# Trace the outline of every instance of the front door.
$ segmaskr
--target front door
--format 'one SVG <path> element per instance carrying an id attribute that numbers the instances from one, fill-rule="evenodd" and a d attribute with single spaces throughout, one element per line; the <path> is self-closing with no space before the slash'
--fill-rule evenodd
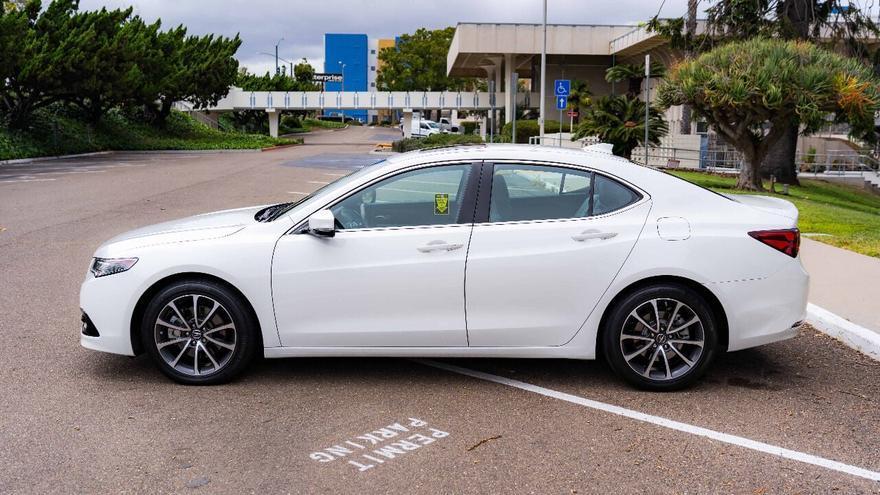
<path id="1" fill-rule="evenodd" d="M 580 169 L 523 164 L 495 164 L 491 178 L 487 173 L 483 183 L 491 181 L 491 189 L 488 216 L 474 225 L 467 264 L 466 287 L 468 336 L 471 346 L 550 346 L 563 345 L 574 336 L 611 283 L 632 249 L 645 223 L 651 205 L 640 193 L 612 178 Z"/>
<path id="2" fill-rule="evenodd" d="M 322 238 L 306 233 L 285 235 L 277 244 L 272 267 L 273 298 L 282 346 L 467 346 L 464 299 L 464 268 L 472 226 L 474 197 L 478 166 L 470 164 L 446 164 L 402 172 L 374 183 L 350 195 L 330 208 L 337 221 L 337 234 L 331 238 Z"/>

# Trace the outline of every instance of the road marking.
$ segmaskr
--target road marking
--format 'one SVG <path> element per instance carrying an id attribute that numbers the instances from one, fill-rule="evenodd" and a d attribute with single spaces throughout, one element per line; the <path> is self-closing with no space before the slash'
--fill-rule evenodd
<path id="1" fill-rule="evenodd" d="M 31 179 L 24 179 L 4 180 L 0 180 L 0 183 L 11 183 L 28 182 L 51 181 L 57 180 L 54 178 L 47 178 L 43 179 L 33 178 Z"/>
<path id="2" fill-rule="evenodd" d="M 307 195 L 311 193 L 309 193 L 296 191 L 288 191 L 289 194 L 303 195 Z"/>
<path id="3" fill-rule="evenodd" d="M 508 386 L 620 416 L 737 446 L 816 466 L 875 481 L 880 481 L 880 473 L 863 468 L 805 453 L 709 429 L 656 416 L 630 409 L 585 398 L 508 378 L 431 360 L 415 360 L 425 365 L 479 379 Z"/>
<path id="4" fill-rule="evenodd" d="M 357 468 L 357 472 L 363 472 L 374 468 L 400 456 L 434 443 L 438 440 L 449 436 L 449 432 L 430 427 L 427 422 L 410 416 L 407 421 L 395 422 L 355 437 L 350 437 L 336 444 L 309 454 L 309 458 L 320 463 L 328 463 L 339 459 L 346 458 L 348 464 Z"/>
<path id="5" fill-rule="evenodd" d="M 323 173 L 322 175 L 333 177 L 342 177 L 348 175 L 350 174 L 346 174 L 342 173 L 343 174 L 335 173 Z"/>
<path id="6" fill-rule="evenodd" d="M 307 181 L 308 183 L 315 184 L 325 185 L 329 183 L 330 182 L 324 181 Z"/>

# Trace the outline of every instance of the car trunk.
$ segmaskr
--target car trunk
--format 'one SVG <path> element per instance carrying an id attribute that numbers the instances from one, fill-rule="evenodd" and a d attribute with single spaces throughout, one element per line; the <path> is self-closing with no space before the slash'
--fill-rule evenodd
<path id="1" fill-rule="evenodd" d="M 758 210 L 769 213 L 781 216 L 789 220 L 786 224 L 790 224 L 791 228 L 797 226 L 799 213 L 797 207 L 789 201 L 783 199 L 768 196 L 758 195 L 725 194 L 724 196 L 732 200 Z"/>

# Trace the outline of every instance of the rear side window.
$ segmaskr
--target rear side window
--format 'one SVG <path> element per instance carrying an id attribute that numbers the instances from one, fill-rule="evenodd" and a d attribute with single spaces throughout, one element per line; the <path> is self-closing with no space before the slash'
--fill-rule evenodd
<path id="1" fill-rule="evenodd" d="M 592 215 L 602 215 L 625 207 L 636 202 L 640 199 L 640 195 L 628 187 L 614 180 L 601 175 L 596 175 L 594 181 L 593 204 Z"/>
<path id="2" fill-rule="evenodd" d="M 489 213 L 489 222 L 522 221 L 579 218 L 609 213 L 640 200 L 639 194 L 615 180 L 588 171 L 552 166 L 499 164 L 494 166 Z"/>

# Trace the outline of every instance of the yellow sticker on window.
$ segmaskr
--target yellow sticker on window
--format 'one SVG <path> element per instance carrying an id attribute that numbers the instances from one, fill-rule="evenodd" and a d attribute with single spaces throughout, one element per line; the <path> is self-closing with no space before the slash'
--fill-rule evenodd
<path id="1" fill-rule="evenodd" d="M 449 215 L 449 195 L 446 193 L 436 193 L 434 199 L 434 215 Z"/>

